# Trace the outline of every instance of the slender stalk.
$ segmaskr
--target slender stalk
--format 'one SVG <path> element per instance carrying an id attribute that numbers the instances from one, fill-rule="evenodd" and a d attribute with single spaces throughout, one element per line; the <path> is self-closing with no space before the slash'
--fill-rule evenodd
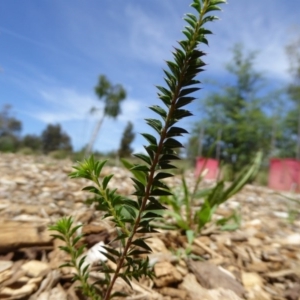
<path id="1" fill-rule="evenodd" d="M 169 123 L 171 120 L 175 109 L 176 101 L 179 97 L 180 92 L 187 68 L 188 68 L 191 55 L 193 51 L 197 45 L 197 37 L 198 31 L 201 25 L 203 17 L 206 12 L 209 0 L 204 2 L 204 6 L 201 12 L 197 27 L 194 33 L 194 36 L 190 45 L 190 49 L 188 49 L 177 86 L 171 102 L 171 105 L 166 119 L 164 128 L 163 128 L 161 133 L 157 151 L 156 151 L 150 170 L 148 180 L 146 187 L 145 194 L 143 198 L 141 207 L 138 214 L 135 224 L 129 237 L 125 245 L 122 255 L 119 260 L 113 277 L 107 290 L 104 300 L 109 300 L 114 284 L 123 265 L 129 249 L 132 244 L 132 241 L 140 225 L 141 218 L 151 192 L 151 189 L 154 177 L 157 164 L 163 148 L 163 144 L 166 138 L 168 127 L 169 129 Z"/>

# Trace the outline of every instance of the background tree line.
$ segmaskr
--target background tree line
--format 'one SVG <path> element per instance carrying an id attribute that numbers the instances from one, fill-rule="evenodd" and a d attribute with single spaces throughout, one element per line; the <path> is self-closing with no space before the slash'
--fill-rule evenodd
<path id="1" fill-rule="evenodd" d="M 33 152 L 41 152 L 45 154 L 55 151 L 59 150 L 68 152 L 72 151 L 71 139 L 61 128 L 60 124 L 48 124 L 45 128 L 40 135 L 28 134 L 22 137 L 21 135 L 22 125 L 21 121 L 16 119 L 12 114 L 11 109 L 13 108 L 9 105 L 4 105 L 0 113 L 0 152 L 16 152 L 22 149 L 26 152 L 30 150 Z"/>
<path id="2" fill-rule="evenodd" d="M 71 140 L 68 134 L 64 132 L 60 124 L 48 124 L 40 135 L 28 134 L 21 136 L 22 126 L 22 122 L 13 116 L 11 111 L 12 107 L 9 105 L 5 105 L 0 111 L 0 152 L 21 152 L 25 154 L 35 154 L 40 153 L 47 154 L 52 153 L 53 156 L 64 157 L 71 154 L 73 151 Z M 133 151 L 131 144 L 135 138 L 135 134 L 133 130 L 133 125 L 129 120 L 124 130 L 120 143 L 119 150 L 104 154 L 96 151 L 96 154 L 101 155 L 124 157 L 130 156 Z M 86 150 L 86 146 L 77 152 L 82 155 Z"/>
<path id="3" fill-rule="evenodd" d="M 293 158 L 300 158 L 300 39 L 290 44 L 286 49 L 287 54 L 290 60 L 290 72 L 293 81 L 287 86 L 279 90 L 273 90 L 272 84 L 268 84 L 262 73 L 256 69 L 255 63 L 258 53 L 245 51 L 242 45 L 234 45 L 232 52 L 232 58 L 226 66 L 230 81 L 225 85 L 219 86 L 201 102 L 202 112 L 202 118 L 193 125 L 192 133 L 186 147 L 188 158 L 193 161 L 197 156 L 209 157 L 218 159 L 230 167 L 234 174 L 251 161 L 255 153 L 259 150 L 263 150 L 266 166 L 270 157 Z"/>
<path id="4" fill-rule="evenodd" d="M 246 51 L 240 43 L 233 47 L 231 60 L 225 67 L 228 74 L 228 82 L 224 85 L 216 86 L 212 92 L 199 103 L 203 113 L 198 121 L 193 124 L 190 137 L 186 145 L 186 156 L 192 163 L 199 156 L 216 158 L 231 168 L 232 174 L 239 172 L 243 166 L 249 163 L 256 152 L 262 149 L 265 159 L 266 167 L 270 157 L 295 158 L 300 159 L 300 38 L 287 46 L 286 51 L 290 64 L 291 81 L 288 85 L 278 90 L 274 89 L 275 84 L 268 82 L 261 71 L 256 69 L 256 59 L 259 53 Z M 21 149 L 26 149 L 47 154 L 55 151 L 72 152 L 71 138 L 64 132 L 59 124 L 48 124 L 40 136 L 30 135 L 21 136 L 22 123 L 11 114 L 11 107 L 7 104 L 0 112 L 0 151 L 10 151 L 15 152 Z M 98 99 L 104 103 L 104 107 L 92 133 L 89 143 L 79 151 L 81 156 L 86 156 L 93 151 L 93 147 L 102 124 L 106 117 L 116 119 L 121 113 L 121 104 L 126 98 L 126 92 L 121 84 L 112 84 L 104 75 L 100 75 L 95 90 Z M 132 123 L 128 122 L 121 139 L 119 149 L 107 154 L 114 157 L 130 156 L 133 150 L 131 144 L 135 136 Z M 90 111 L 92 115 L 101 110 L 92 106 Z"/>

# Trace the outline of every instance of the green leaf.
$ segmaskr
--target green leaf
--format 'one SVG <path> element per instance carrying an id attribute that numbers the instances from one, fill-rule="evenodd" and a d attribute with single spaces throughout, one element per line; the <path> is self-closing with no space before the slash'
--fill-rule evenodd
<path id="1" fill-rule="evenodd" d="M 197 19 L 195 22 L 192 18 L 188 18 L 188 17 L 183 19 L 193 28 L 195 28 L 197 23 Z"/>
<path id="2" fill-rule="evenodd" d="M 145 149 L 152 161 L 154 158 L 154 156 L 155 154 L 152 149 L 151 150 L 148 146 L 144 146 Z"/>
<path id="3" fill-rule="evenodd" d="M 87 255 L 83 256 L 80 260 L 78 266 L 80 270 L 82 266 L 85 261 L 86 256 Z"/>
<path id="4" fill-rule="evenodd" d="M 134 154 L 135 157 L 139 158 L 144 161 L 148 164 L 151 165 L 151 161 L 150 157 L 144 154 Z"/>
<path id="5" fill-rule="evenodd" d="M 199 35 L 198 40 L 199 42 L 207 45 L 208 47 L 209 45 L 208 40 L 206 39 L 204 35 Z"/>
<path id="6" fill-rule="evenodd" d="M 145 137 L 149 142 L 151 144 L 157 145 L 157 142 L 155 137 L 150 134 L 146 133 L 142 133 L 141 135 Z"/>
<path id="7" fill-rule="evenodd" d="M 191 245 L 193 242 L 195 238 L 195 232 L 192 230 L 186 230 L 186 235 L 188 243 L 189 244 Z"/>
<path id="8" fill-rule="evenodd" d="M 186 17 L 191 20 L 195 23 L 197 23 L 198 22 L 196 17 L 194 17 L 196 16 L 190 13 L 188 13 L 187 12 Z"/>
<path id="9" fill-rule="evenodd" d="M 176 63 L 175 63 L 171 61 L 166 61 L 167 64 L 169 68 L 176 78 L 179 78 L 180 74 L 180 71 Z M 167 94 L 163 92 L 163 94 L 164 94 L 170 97 L 171 98 L 172 98 L 172 94 L 169 92 L 167 93 L 169 94 Z"/>
<path id="10" fill-rule="evenodd" d="M 133 218 L 134 220 L 136 218 L 137 214 L 137 213 L 132 207 L 125 205 L 122 207 L 125 208 L 128 212 Z"/>
<path id="11" fill-rule="evenodd" d="M 120 257 L 121 256 L 120 252 L 110 247 L 104 246 L 101 247 L 103 248 L 108 252 L 117 257 Z"/>
<path id="12" fill-rule="evenodd" d="M 214 16 L 209 16 L 205 17 L 202 21 L 202 24 L 204 24 L 208 22 L 211 22 L 215 20 L 218 20 L 218 17 Z"/>
<path id="13" fill-rule="evenodd" d="M 153 186 L 157 188 L 161 188 L 166 190 L 170 190 L 169 186 L 164 183 L 160 181 L 153 181 Z"/>
<path id="14" fill-rule="evenodd" d="M 180 41 L 178 42 L 182 48 L 186 51 L 188 51 L 189 43 L 189 41 L 185 40 Z"/>
<path id="15" fill-rule="evenodd" d="M 221 8 L 216 5 L 210 5 L 208 9 L 207 8 L 206 12 L 215 11 L 221 10 Z"/>
<path id="16" fill-rule="evenodd" d="M 161 134 L 162 127 L 162 123 L 158 120 L 154 119 L 145 119 L 147 124 L 153 128 L 157 133 L 158 131 L 158 134 Z"/>
<path id="17" fill-rule="evenodd" d="M 169 108 L 170 104 L 171 104 L 172 98 L 171 96 L 168 96 L 158 93 L 158 98 L 162 100 L 167 107 Z"/>
<path id="18" fill-rule="evenodd" d="M 99 177 L 102 170 L 102 169 L 106 163 L 108 161 L 106 160 L 102 161 L 98 161 L 95 165 L 95 173 L 96 177 Z M 93 161 L 94 161 L 93 155 L 92 157 Z M 94 165 L 94 162 L 93 163 Z"/>
<path id="19" fill-rule="evenodd" d="M 140 247 L 150 252 L 152 252 L 152 249 L 148 246 L 144 240 L 145 239 L 140 238 L 135 240 L 132 243 L 132 244 Z"/>
<path id="20" fill-rule="evenodd" d="M 125 274 L 121 273 L 119 273 L 118 276 L 119 277 L 123 279 L 130 287 L 132 290 L 132 286 L 129 280 Z"/>
<path id="21" fill-rule="evenodd" d="M 156 200 L 156 203 L 152 202 L 148 203 L 146 206 L 144 211 L 161 211 L 166 209 L 167 208 L 162 205 Z"/>
<path id="22" fill-rule="evenodd" d="M 154 211 L 150 210 L 152 211 L 144 211 L 142 216 L 142 220 L 150 219 L 161 218 L 164 211 L 165 210 L 152 210 Z"/>
<path id="23" fill-rule="evenodd" d="M 127 169 L 133 174 L 136 179 L 140 181 L 143 185 L 146 185 L 146 180 L 145 173 L 141 171 L 133 170 L 132 171 L 132 167 L 134 167 L 135 166 L 126 160 L 122 158 L 121 161 L 126 169 Z"/>
<path id="24" fill-rule="evenodd" d="M 125 199 L 123 200 L 124 204 L 125 204 L 135 209 L 139 210 L 140 206 L 139 208 L 138 202 L 134 201 L 130 199 Z"/>
<path id="25" fill-rule="evenodd" d="M 178 120 L 179 120 L 183 118 L 188 117 L 193 115 L 190 111 L 181 109 L 176 109 L 173 115 L 173 117 Z"/>
<path id="26" fill-rule="evenodd" d="M 135 178 L 131 178 L 134 182 L 139 190 L 143 191 L 144 193 L 145 188 L 144 184 L 139 181 Z"/>
<path id="27" fill-rule="evenodd" d="M 159 161 L 159 165 L 161 169 L 177 169 L 177 167 L 168 163 L 160 162 Z"/>
<path id="28" fill-rule="evenodd" d="M 172 97 L 172 93 L 168 90 L 166 88 L 159 86 L 157 86 L 155 87 L 161 91 L 163 95 L 165 95 L 169 97 Z"/>
<path id="29" fill-rule="evenodd" d="M 158 114 L 163 118 L 165 119 L 167 117 L 167 113 L 164 109 L 157 105 L 152 105 L 154 106 L 149 107 L 150 109 Z"/>
<path id="30" fill-rule="evenodd" d="M 189 30 L 183 30 L 182 32 L 190 41 L 192 39 L 192 35 Z"/>
<path id="31" fill-rule="evenodd" d="M 179 213 L 176 213 L 173 211 L 166 210 L 165 213 L 165 214 L 170 216 L 174 218 L 175 218 L 176 222 L 176 226 L 184 230 L 189 230 L 189 226 L 187 222 L 184 219 Z"/>
<path id="32" fill-rule="evenodd" d="M 137 171 L 148 172 L 151 170 L 145 165 L 137 164 L 139 165 L 134 165 L 131 169 L 131 171 Z"/>
<path id="33" fill-rule="evenodd" d="M 165 196 L 172 195 L 172 193 L 168 191 L 160 189 L 156 189 L 152 190 L 150 195 L 153 196 L 162 196 L 167 195 Z"/>
<path id="34" fill-rule="evenodd" d="M 128 256 L 138 256 L 146 254 L 149 254 L 149 251 L 134 249 L 132 250 L 128 253 Z"/>
<path id="35" fill-rule="evenodd" d="M 51 234 L 51 236 L 55 238 L 56 239 L 57 239 L 61 240 L 65 242 L 65 238 L 66 237 L 55 234 Z M 51 229 L 51 228 L 48 230 L 57 230 L 55 229 Z"/>
<path id="36" fill-rule="evenodd" d="M 195 8 L 198 13 L 200 14 L 201 12 L 201 2 L 198 0 L 194 0 L 192 4 L 191 3 L 191 7 Z"/>
<path id="37" fill-rule="evenodd" d="M 111 261 L 115 263 L 117 263 L 117 262 L 114 256 L 113 256 L 106 252 L 102 251 L 99 252 L 102 254 Z"/>
<path id="38" fill-rule="evenodd" d="M 109 182 L 114 175 L 112 174 L 109 175 L 104 177 L 103 182 L 102 180 L 102 185 L 103 189 L 106 189 Z"/>
<path id="39" fill-rule="evenodd" d="M 188 132 L 188 131 L 182 128 L 173 126 L 173 127 L 170 128 L 167 133 L 167 137 L 180 136 L 182 136 L 182 134 L 187 134 Z"/>
<path id="40" fill-rule="evenodd" d="M 173 76 L 175 75 L 173 75 L 169 72 L 165 70 L 162 71 L 166 74 L 168 80 L 176 82 L 176 78 Z"/>
<path id="41" fill-rule="evenodd" d="M 195 92 L 199 90 L 201 88 L 184 88 L 186 89 L 182 89 L 180 92 L 179 97 L 183 97 L 187 95 Z"/>
<path id="42" fill-rule="evenodd" d="M 171 177 L 175 176 L 174 175 L 170 173 L 162 172 L 160 172 L 156 174 L 154 178 L 155 181 L 166 178 Z"/>
<path id="43" fill-rule="evenodd" d="M 176 106 L 174 107 L 178 108 L 182 107 L 190 103 L 196 99 L 195 97 L 182 97 L 178 98 L 178 99 L 176 103 Z"/>
<path id="44" fill-rule="evenodd" d="M 245 168 L 240 176 L 235 180 L 234 181 L 225 192 L 224 199 L 228 199 L 242 189 L 246 183 L 250 181 L 257 174 L 261 164 L 262 158 L 262 152 L 258 152 L 250 168 L 248 167 Z"/>
<path id="45" fill-rule="evenodd" d="M 156 152 L 158 151 L 158 146 L 153 144 L 151 144 L 147 146 L 148 149 L 153 151 Z"/>
<path id="46" fill-rule="evenodd" d="M 206 199 L 211 207 L 217 205 L 217 206 L 224 202 L 226 197 L 224 193 L 224 181 L 219 181 L 216 186 L 211 190 L 211 192 Z"/>
<path id="47" fill-rule="evenodd" d="M 159 160 L 159 162 L 167 161 L 169 162 L 171 160 L 179 160 L 181 159 L 177 156 L 172 154 L 165 154 L 161 156 Z"/>
<path id="48" fill-rule="evenodd" d="M 176 140 L 172 138 L 168 138 L 164 143 L 164 147 L 171 148 L 182 148 L 184 147 L 181 143 Z"/>
<path id="49" fill-rule="evenodd" d="M 92 193 L 99 194 L 100 194 L 99 190 L 94 186 L 87 186 L 82 189 L 84 191 L 88 191 Z"/>
<path id="50" fill-rule="evenodd" d="M 204 28 L 200 28 L 199 31 L 200 34 L 204 35 L 208 34 L 212 34 L 212 32 L 211 31 Z"/>
<path id="51" fill-rule="evenodd" d="M 137 233 L 158 233 L 160 232 L 156 230 L 155 231 L 154 226 L 149 226 L 147 227 L 143 227 L 138 229 Z"/>

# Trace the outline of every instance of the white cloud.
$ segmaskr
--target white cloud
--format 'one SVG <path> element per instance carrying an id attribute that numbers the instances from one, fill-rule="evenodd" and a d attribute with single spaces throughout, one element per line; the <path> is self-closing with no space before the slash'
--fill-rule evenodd
<path id="1" fill-rule="evenodd" d="M 160 16 L 154 19 L 148 15 L 142 10 L 136 7 L 129 5 L 126 10 L 127 19 L 131 20 L 129 32 L 129 35 L 131 52 L 135 57 L 148 63 L 156 63 L 161 64 L 171 50 L 171 46 L 174 44 L 173 31 L 168 30 L 170 26 L 169 22 Z"/>
<path id="2" fill-rule="evenodd" d="M 74 89 L 70 88 L 57 88 L 45 89 L 39 90 L 39 94 L 43 100 L 43 106 L 35 109 L 31 114 L 31 116 L 46 123 L 52 123 L 81 120 L 82 121 L 86 119 L 87 117 L 92 120 L 96 120 L 101 114 L 103 107 L 103 103 L 97 100 L 96 96 L 80 93 Z M 125 122 L 130 121 L 134 122 L 144 118 L 145 107 L 140 101 L 128 98 L 122 104 L 122 114 L 117 118 L 121 122 Z M 89 112 L 92 107 L 99 109 L 99 113 L 96 113 L 90 116 Z"/>
<path id="3" fill-rule="evenodd" d="M 133 122 L 137 120 L 143 119 L 144 117 L 145 106 L 140 101 L 132 99 L 126 99 L 122 105 L 122 115 L 120 115 L 119 120 L 122 121 L 131 121 Z"/>
<path id="4" fill-rule="evenodd" d="M 99 108 L 99 103 L 91 96 L 79 93 L 73 89 L 67 88 L 54 88 L 50 89 L 43 89 L 39 91 L 39 93 L 43 100 L 45 105 L 41 108 L 39 108 L 31 115 L 34 117 L 46 123 L 57 123 L 65 121 L 78 120 L 83 120 L 90 109 L 92 107 L 97 105 Z"/>
<path id="5" fill-rule="evenodd" d="M 252 2 L 237 1 L 231 0 L 227 6 L 223 6 L 224 12 L 219 16 L 223 19 L 212 25 L 215 36 L 210 37 L 210 47 L 207 51 L 209 55 L 205 59 L 209 64 L 208 69 L 210 73 L 217 73 L 219 74 L 224 72 L 224 64 L 230 61 L 232 56 L 230 50 L 235 43 L 242 43 L 246 50 L 254 51 L 258 51 L 255 68 L 258 70 L 264 72 L 267 77 L 275 78 L 281 81 L 286 81 L 288 78 L 288 64 L 284 48 L 289 40 L 289 34 L 290 26 L 286 18 L 282 18 L 282 11 L 281 3 L 277 1 L 275 5 L 271 0 L 266 0 L 261 2 L 255 1 L 255 4 Z"/>

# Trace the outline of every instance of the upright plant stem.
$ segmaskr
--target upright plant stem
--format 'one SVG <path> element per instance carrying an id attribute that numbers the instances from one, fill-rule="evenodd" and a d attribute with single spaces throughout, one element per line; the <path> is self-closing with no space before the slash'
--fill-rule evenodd
<path id="1" fill-rule="evenodd" d="M 167 135 L 167 131 L 175 109 L 176 102 L 179 97 L 180 92 L 183 86 L 183 82 L 185 78 L 185 74 L 188 68 L 193 51 L 197 48 L 197 39 L 198 31 L 202 23 L 203 16 L 206 12 L 208 0 L 204 2 L 204 6 L 201 12 L 199 20 L 193 37 L 186 54 L 177 85 L 175 89 L 169 109 L 167 117 L 165 121 L 165 125 L 161 132 L 159 144 L 150 168 L 150 170 L 144 196 L 142 202 L 135 224 L 129 237 L 125 245 L 124 250 L 119 260 L 113 277 L 107 290 L 104 300 L 109 300 L 114 284 L 124 263 L 126 257 L 131 245 L 132 245 L 133 239 L 140 225 L 140 222 L 146 205 L 151 193 L 151 189 L 153 181 L 155 175 L 155 171 L 158 164 L 159 158 L 162 152 L 163 144 L 166 139 Z"/>

